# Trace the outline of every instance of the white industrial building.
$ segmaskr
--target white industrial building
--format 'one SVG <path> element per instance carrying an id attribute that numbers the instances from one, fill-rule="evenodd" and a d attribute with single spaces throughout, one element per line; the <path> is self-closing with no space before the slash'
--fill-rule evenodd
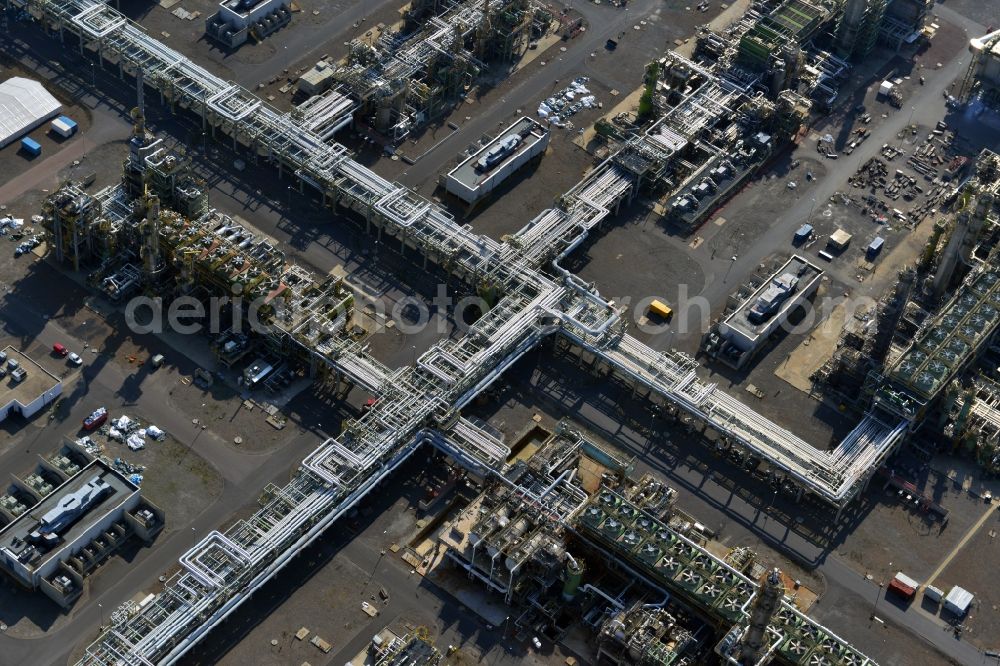
<path id="1" fill-rule="evenodd" d="M 13 77 L 0 84 L 0 148 L 4 147 L 57 115 L 61 109 L 59 101 L 48 92 L 40 82 L 21 77 Z"/>
<path id="2" fill-rule="evenodd" d="M 0 563 L 7 572 L 26 587 L 37 588 L 41 579 L 53 573 L 60 563 L 98 536 L 120 518 L 122 512 L 136 507 L 140 499 L 138 487 L 99 460 L 94 460 L 73 477 L 47 496 L 31 510 L 24 513 L 0 532 Z"/>
<path id="3" fill-rule="evenodd" d="M 818 288 L 823 271 L 819 267 L 800 256 L 794 255 L 765 280 L 727 317 L 717 327 L 716 338 L 710 341 L 706 351 L 736 368 L 741 368 L 765 346 L 770 335 L 786 322 L 789 315 L 795 308 L 813 295 Z"/>
<path id="4" fill-rule="evenodd" d="M 963 617 L 969 610 L 974 599 L 974 594 L 957 585 L 952 587 L 944 600 L 944 605 L 945 609 L 957 617 Z"/>
<path id="5" fill-rule="evenodd" d="M 81 594 L 84 577 L 134 534 L 148 543 L 164 526 L 164 513 L 141 497 L 138 486 L 101 460 L 96 458 L 0 530 L 0 568 L 26 588 L 38 589 L 65 608 Z"/>
<path id="6" fill-rule="evenodd" d="M 259 41 L 291 22 L 291 0 L 223 0 L 219 5 L 219 11 L 206 19 L 206 34 L 228 48 L 236 48 L 252 38 Z"/>
<path id="7" fill-rule="evenodd" d="M 544 152 L 549 143 L 550 135 L 549 130 L 529 117 L 522 117 L 485 146 L 460 162 L 444 179 L 445 190 L 471 205 L 495 189 L 508 177 L 534 157 Z"/>
<path id="8" fill-rule="evenodd" d="M 320 60 L 315 65 L 300 76 L 297 83 L 297 87 L 300 92 L 310 96 L 318 95 L 326 91 L 331 86 L 335 79 L 336 68 L 325 60 Z"/>
<path id="9" fill-rule="evenodd" d="M 19 414 L 28 419 L 56 399 L 62 392 L 62 385 L 60 379 L 45 370 L 31 358 L 8 345 L 3 351 L 7 358 L 2 363 L 7 370 L 6 376 L 0 379 L 0 423 L 13 414 Z M 18 369 L 23 370 L 23 374 L 15 371 Z"/>

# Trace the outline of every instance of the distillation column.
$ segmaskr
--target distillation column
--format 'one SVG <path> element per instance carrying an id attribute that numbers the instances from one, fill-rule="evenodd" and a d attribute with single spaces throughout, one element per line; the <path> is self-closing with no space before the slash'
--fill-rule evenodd
<path id="1" fill-rule="evenodd" d="M 741 662 L 746 665 L 756 664 L 761 656 L 761 652 L 765 646 L 766 630 L 780 604 L 784 591 L 779 569 L 775 568 L 761 579 L 759 591 L 755 599 L 751 613 L 750 624 L 742 645 Z"/>

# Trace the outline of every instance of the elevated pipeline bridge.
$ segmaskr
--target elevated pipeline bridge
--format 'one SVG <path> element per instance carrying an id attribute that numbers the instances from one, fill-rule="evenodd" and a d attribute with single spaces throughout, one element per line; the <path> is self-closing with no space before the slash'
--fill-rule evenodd
<path id="1" fill-rule="evenodd" d="M 411 190 L 387 180 L 352 159 L 344 146 L 328 143 L 243 88 L 223 80 L 147 35 L 142 28 L 99 0 L 5 0 L 6 7 L 24 10 L 61 40 L 75 35 L 82 53 L 89 48 L 124 77 L 140 73 L 172 109 L 186 109 L 200 116 L 204 127 L 243 146 L 320 193 L 324 204 L 347 207 L 362 217 L 371 236 L 392 238 L 477 288 L 487 284 L 500 295 L 497 303 L 461 338 L 439 342 L 409 367 L 389 371 L 360 345 L 343 345 L 333 363 L 344 377 L 381 394 L 372 410 L 308 455 L 288 485 L 264 489 L 269 501 L 251 518 L 240 521 L 224 533 L 212 532 L 181 558 L 182 567 L 151 604 L 123 624 L 108 628 L 79 661 L 81 665 L 173 663 L 425 442 L 445 450 L 466 465 L 485 473 L 502 474 L 506 458 L 504 445 L 460 417 L 460 410 L 518 359 L 549 335 L 559 335 L 656 400 L 685 413 L 788 474 L 807 492 L 840 509 L 857 494 L 906 432 L 907 422 L 872 413 L 833 451 L 820 451 L 697 376 L 694 360 L 680 353 L 656 351 L 627 334 L 619 312 L 592 287 L 552 262 L 552 273 L 541 268 L 570 251 L 636 189 L 627 171 L 609 161 L 566 195 L 560 207 L 544 212 L 508 242 L 500 243 L 456 222 L 445 210 Z"/>

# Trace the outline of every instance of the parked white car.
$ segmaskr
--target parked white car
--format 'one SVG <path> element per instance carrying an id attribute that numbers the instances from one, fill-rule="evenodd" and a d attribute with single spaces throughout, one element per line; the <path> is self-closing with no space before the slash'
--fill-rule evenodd
<path id="1" fill-rule="evenodd" d="M 74 365 L 77 366 L 81 365 L 83 362 L 82 358 L 74 352 L 70 352 L 67 357 L 69 362 Z"/>

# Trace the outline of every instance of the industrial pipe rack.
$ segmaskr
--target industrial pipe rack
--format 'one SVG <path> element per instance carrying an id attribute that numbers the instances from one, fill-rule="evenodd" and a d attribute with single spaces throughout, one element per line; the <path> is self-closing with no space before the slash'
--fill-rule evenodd
<path id="1" fill-rule="evenodd" d="M 550 253 L 537 249 L 557 245 L 566 253 L 612 211 L 608 208 L 633 192 L 624 169 L 605 182 L 603 175 L 575 190 L 558 213 L 542 214 L 550 228 L 529 225 L 514 242 L 502 244 L 456 223 L 442 208 L 355 162 L 342 145 L 331 145 L 239 86 L 224 81 L 147 35 L 141 28 L 98 0 L 7 0 L 55 29 L 79 35 L 81 51 L 91 44 L 102 58 L 118 65 L 120 74 L 141 72 L 166 102 L 201 113 L 203 124 L 232 138 L 318 190 L 326 202 L 338 203 L 359 213 L 380 237 L 386 233 L 476 286 L 489 285 L 501 297 L 463 338 L 438 342 L 413 365 L 387 374 L 359 345 L 344 345 L 336 366 L 350 378 L 381 391 L 381 398 L 364 417 L 346 425 L 338 440 L 329 440 L 312 453 L 285 488 L 268 487 L 270 499 L 252 518 L 240 521 L 223 534 L 214 531 L 182 557 L 183 567 L 148 606 L 122 624 L 108 628 L 79 661 L 80 665 L 173 663 L 400 464 L 425 440 L 440 446 L 446 440 L 464 462 L 475 461 L 495 472 L 503 469 L 496 442 L 485 436 L 470 436 L 470 425 L 457 420 L 459 410 L 546 336 L 557 331 L 657 398 L 676 406 L 788 472 L 810 492 L 841 507 L 854 494 L 905 431 L 905 423 L 886 423 L 870 414 L 834 453 L 821 452 L 695 376 L 695 362 L 681 354 L 657 352 L 626 334 L 618 312 L 589 285 L 554 264 L 560 277 L 550 278 L 539 269 Z M 460 436 L 441 438 L 433 433 L 454 431 L 458 422 Z"/>

